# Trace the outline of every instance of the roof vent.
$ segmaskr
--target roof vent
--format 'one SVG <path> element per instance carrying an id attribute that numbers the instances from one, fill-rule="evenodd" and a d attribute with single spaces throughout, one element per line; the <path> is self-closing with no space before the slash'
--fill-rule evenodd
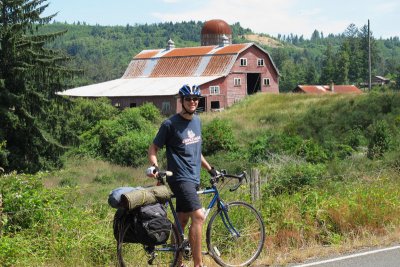
<path id="1" fill-rule="evenodd" d="M 166 50 L 170 50 L 174 48 L 175 48 L 175 44 L 174 43 L 170 38 L 167 43 Z"/>
<path id="2" fill-rule="evenodd" d="M 230 44 L 229 39 L 225 34 L 224 34 L 221 39 L 221 43 L 220 46 L 223 47 Z"/>

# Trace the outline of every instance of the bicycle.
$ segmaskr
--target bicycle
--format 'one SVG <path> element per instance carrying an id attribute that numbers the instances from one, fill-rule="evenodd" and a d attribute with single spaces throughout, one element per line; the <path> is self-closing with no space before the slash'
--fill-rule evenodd
<path id="1" fill-rule="evenodd" d="M 265 239 L 265 233 L 264 224 L 261 216 L 257 210 L 251 205 L 241 201 L 237 201 L 226 203 L 221 199 L 217 184 L 227 178 L 232 179 L 237 179 L 238 181 L 230 190 L 231 192 L 236 191 L 245 180 L 247 182 L 245 171 L 239 175 L 231 175 L 222 170 L 217 176 L 210 179 L 211 186 L 197 192 L 199 194 L 214 194 L 205 212 L 206 219 L 213 208 L 218 207 L 211 216 L 207 226 L 206 237 L 207 251 L 202 253 L 212 257 L 215 262 L 221 266 L 227 267 L 242 266 L 248 266 L 256 260 L 262 251 Z M 167 242 L 162 245 L 151 247 L 138 244 L 122 243 L 118 244 L 118 259 L 120 266 L 125 266 L 128 261 L 133 266 L 168 266 L 175 267 L 179 263 L 191 260 L 191 252 L 189 243 L 185 236 L 182 228 L 179 222 L 172 199 L 165 204 L 171 209 L 173 221 L 170 236 Z M 157 174 L 159 183 L 165 184 L 166 177 L 173 174 L 167 171 L 161 171 Z"/>

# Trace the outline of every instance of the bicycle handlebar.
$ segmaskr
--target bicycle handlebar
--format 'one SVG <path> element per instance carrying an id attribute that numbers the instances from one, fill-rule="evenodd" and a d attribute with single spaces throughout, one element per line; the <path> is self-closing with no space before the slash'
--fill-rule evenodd
<path id="1" fill-rule="evenodd" d="M 211 179 L 211 184 L 216 183 L 221 179 L 223 182 L 224 178 L 229 178 L 238 179 L 238 183 L 233 186 L 233 187 L 228 190 L 231 192 L 236 191 L 243 183 L 243 181 L 244 179 L 247 184 L 247 178 L 246 176 L 247 174 L 244 170 L 241 174 L 237 175 L 227 174 L 225 170 L 221 170 L 217 176 L 212 178 Z"/>
<path id="2" fill-rule="evenodd" d="M 229 188 L 230 192 L 236 191 L 243 183 L 243 179 L 247 184 L 247 174 L 244 170 L 241 174 L 237 175 L 227 174 L 225 170 L 221 170 L 218 174 L 217 176 L 213 177 L 210 179 L 210 183 L 213 184 L 217 183 L 221 180 L 222 181 L 226 178 L 237 179 L 238 183 L 233 186 L 230 190 Z M 171 176 L 174 174 L 170 171 L 158 171 L 157 177 L 158 182 L 162 184 L 166 184 L 166 178 L 167 176 Z"/>

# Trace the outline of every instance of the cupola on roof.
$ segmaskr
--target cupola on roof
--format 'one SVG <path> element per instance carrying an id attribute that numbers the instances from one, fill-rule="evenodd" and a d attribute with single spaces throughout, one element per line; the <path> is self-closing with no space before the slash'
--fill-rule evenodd
<path id="1" fill-rule="evenodd" d="M 230 27 L 225 21 L 219 19 L 216 19 L 212 20 L 206 21 L 202 29 L 201 34 L 224 34 L 228 35 L 232 34 L 232 31 Z"/>

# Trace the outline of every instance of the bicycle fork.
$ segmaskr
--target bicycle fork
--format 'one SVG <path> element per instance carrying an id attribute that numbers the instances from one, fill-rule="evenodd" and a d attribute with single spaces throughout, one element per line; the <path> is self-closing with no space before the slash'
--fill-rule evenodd
<path id="1" fill-rule="evenodd" d="M 224 203 L 220 203 L 220 208 L 222 212 L 220 214 L 222 220 L 225 226 L 230 233 L 232 237 L 238 238 L 240 237 L 240 233 L 236 230 L 234 226 L 233 226 L 228 214 L 228 206 L 223 204 Z"/>

